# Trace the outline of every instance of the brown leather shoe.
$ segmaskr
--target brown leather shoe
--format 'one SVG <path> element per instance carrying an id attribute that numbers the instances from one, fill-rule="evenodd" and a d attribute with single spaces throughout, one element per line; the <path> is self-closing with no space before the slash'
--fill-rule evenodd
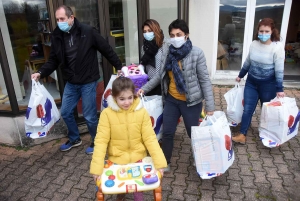
<path id="1" fill-rule="evenodd" d="M 116 201 L 126 201 L 125 196 L 127 195 L 125 194 L 118 194 L 116 198 Z"/>
<path id="2" fill-rule="evenodd" d="M 232 137 L 232 141 L 243 144 L 246 144 L 246 136 L 242 134 L 238 134 L 238 135 Z"/>

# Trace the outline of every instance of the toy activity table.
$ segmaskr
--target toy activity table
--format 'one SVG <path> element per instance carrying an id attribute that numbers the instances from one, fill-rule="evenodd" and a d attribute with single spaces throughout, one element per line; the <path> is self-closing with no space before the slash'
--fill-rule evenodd
<path id="1" fill-rule="evenodd" d="M 101 177 L 101 181 L 96 185 L 99 187 L 97 195 L 98 201 L 104 200 L 104 194 L 112 194 L 129 193 L 145 191 L 154 190 L 154 196 L 156 201 L 161 201 L 161 176 L 159 171 L 156 171 L 151 157 L 145 157 L 139 162 L 122 165 L 115 164 L 109 161 L 105 161 L 103 173 Z"/>

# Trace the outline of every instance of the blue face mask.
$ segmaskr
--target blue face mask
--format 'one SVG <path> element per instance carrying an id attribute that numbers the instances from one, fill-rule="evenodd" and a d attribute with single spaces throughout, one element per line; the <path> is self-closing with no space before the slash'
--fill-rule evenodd
<path id="1" fill-rule="evenodd" d="M 263 42 L 265 42 L 269 40 L 271 36 L 271 34 L 258 34 L 258 38 Z"/>
<path id="2" fill-rule="evenodd" d="M 148 33 L 143 33 L 144 38 L 149 41 L 151 41 L 154 37 L 154 32 L 146 32 Z"/>
<path id="3" fill-rule="evenodd" d="M 68 25 L 68 22 L 58 22 L 57 24 L 60 30 L 64 32 L 68 32 L 71 28 L 72 27 Z"/>

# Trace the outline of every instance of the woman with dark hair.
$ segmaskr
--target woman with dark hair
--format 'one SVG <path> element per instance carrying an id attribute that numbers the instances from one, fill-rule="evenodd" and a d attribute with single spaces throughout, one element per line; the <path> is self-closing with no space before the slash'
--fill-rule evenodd
<path id="1" fill-rule="evenodd" d="M 140 64 L 147 74 L 150 80 L 160 71 L 161 65 L 161 59 L 163 52 L 162 53 L 163 49 L 162 47 L 164 44 L 164 36 L 159 24 L 156 20 L 151 19 L 147 19 L 143 24 L 142 27 L 144 39 L 143 43 L 142 52 L 142 56 Z M 147 95 L 161 95 L 161 86 L 159 85 L 147 93 Z"/>
<path id="2" fill-rule="evenodd" d="M 284 48 L 280 41 L 280 36 L 278 31 L 275 27 L 274 21 L 269 18 L 264 18 L 259 22 L 255 36 L 255 40 L 251 44 L 248 56 L 236 80 L 238 82 L 248 73 L 247 81 L 246 81 L 244 93 L 244 111 L 243 113 L 240 131 L 236 136 L 232 137 L 232 140 L 239 143 L 244 144 L 246 143 L 246 134 L 251 122 L 252 117 L 259 99 L 262 107 L 263 102 L 267 102 L 276 97 L 284 97 L 283 87 L 284 63 L 285 55 Z"/>
<path id="3" fill-rule="evenodd" d="M 191 126 L 199 126 L 199 118 L 202 108 L 202 102 L 205 98 L 205 104 L 207 115 L 213 115 L 214 111 L 214 101 L 212 87 L 208 72 L 204 53 L 200 48 L 193 46 L 191 41 L 189 38 L 189 29 L 185 21 L 178 19 L 169 24 L 170 46 L 167 45 L 163 46 L 162 66 L 160 72 L 156 74 L 153 78 L 138 91 L 138 93 L 146 93 L 161 83 L 162 95 L 164 101 L 163 122 L 162 148 L 168 164 L 168 166 L 165 170 L 166 172 L 170 171 L 170 166 L 174 141 L 174 137 L 177 125 L 178 119 L 182 116 L 189 137 L 191 137 Z"/>

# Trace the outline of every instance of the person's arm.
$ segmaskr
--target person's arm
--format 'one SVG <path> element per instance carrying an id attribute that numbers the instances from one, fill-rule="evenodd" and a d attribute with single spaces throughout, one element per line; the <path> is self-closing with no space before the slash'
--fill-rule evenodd
<path id="1" fill-rule="evenodd" d="M 251 63 L 250 58 L 250 53 L 252 50 L 252 48 L 253 42 L 250 46 L 249 52 L 247 57 L 244 63 L 243 62 L 243 66 L 239 73 L 238 77 L 240 81 L 240 78 L 242 78 L 248 73 L 250 66 Z"/>
<path id="2" fill-rule="evenodd" d="M 205 101 L 206 111 L 208 113 L 212 113 L 215 109 L 214 99 L 212 85 L 210 80 L 209 75 L 206 64 L 206 59 L 203 51 L 200 49 L 197 59 L 197 66 L 196 66 L 198 81 L 204 96 Z"/>
<path id="3" fill-rule="evenodd" d="M 90 166 L 90 173 L 93 175 L 97 175 L 101 176 L 102 172 L 103 172 L 104 162 L 105 157 L 108 144 L 110 140 L 110 131 L 111 133 L 109 118 L 108 120 L 108 115 L 106 111 L 108 109 L 104 109 L 101 114 L 100 117 L 97 129 L 97 132 L 94 143 L 94 150 L 91 163 Z"/>
<path id="4" fill-rule="evenodd" d="M 144 109 L 143 121 L 141 130 L 142 134 L 142 139 L 149 153 L 152 158 L 154 165 L 156 169 L 159 169 L 167 167 L 167 162 L 163 153 L 162 149 L 161 149 L 157 140 L 156 135 L 152 127 L 152 125 L 150 117 L 148 113 L 145 108 L 142 108 L 143 111 Z"/>
<path id="5" fill-rule="evenodd" d="M 279 46 L 276 50 L 274 54 L 275 73 L 276 83 L 276 91 L 279 92 L 283 92 L 283 85 L 284 69 L 284 65 L 285 53 L 284 48 L 281 43 L 276 44 Z"/>
<path id="6" fill-rule="evenodd" d="M 100 35 L 96 29 L 93 29 L 93 35 L 95 43 L 95 45 L 98 50 L 110 63 L 112 65 L 117 69 L 115 70 L 121 70 L 122 66 L 122 64 L 119 58 L 113 49 L 105 39 Z"/>

